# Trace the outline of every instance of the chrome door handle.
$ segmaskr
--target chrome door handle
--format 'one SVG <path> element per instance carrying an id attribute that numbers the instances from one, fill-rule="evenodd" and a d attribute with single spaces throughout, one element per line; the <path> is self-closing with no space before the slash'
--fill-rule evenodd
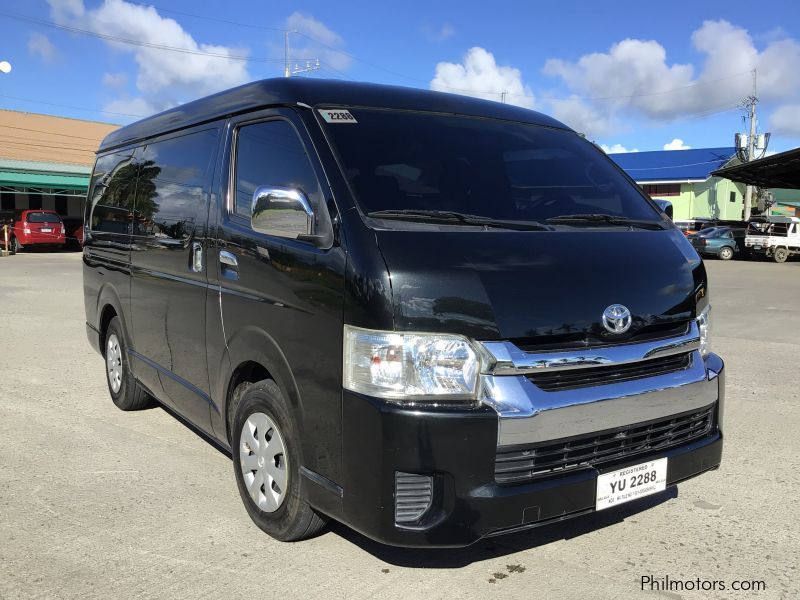
<path id="1" fill-rule="evenodd" d="M 234 254 L 223 249 L 219 254 L 220 269 L 222 276 L 231 279 L 238 279 L 238 260 Z"/>
<path id="2" fill-rule="evenodd" d="M 192 272 L 199 273 L 203 271 L 203 248 L 201 242 L 193 242 L 191 245 L 191 260 L 190 269 Z"/>

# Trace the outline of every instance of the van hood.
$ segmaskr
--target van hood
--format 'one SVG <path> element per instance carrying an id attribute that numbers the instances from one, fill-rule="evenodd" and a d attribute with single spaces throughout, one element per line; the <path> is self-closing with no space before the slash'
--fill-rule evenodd
<path id="1" fill-rule="evenodd" d="M 678 229 L 659 231 L 631 231 L 627 229 L 575 229 L 551 231 L 450 231 L 376 230 L 377 239 L 391 278 L 395 330 L 461 333 L 479 340 L 514 340 L 524 346 L 574 346 L 621 342 L 638 335 L 674 329 L 695 316 L 696 303 L 706 295 L 706 274 L 701 259 Z M 632 312 L 633 324 L 626 334 L 609 334 L 602 325 L 602 313 L 611 304 L 623 304 Z"/>

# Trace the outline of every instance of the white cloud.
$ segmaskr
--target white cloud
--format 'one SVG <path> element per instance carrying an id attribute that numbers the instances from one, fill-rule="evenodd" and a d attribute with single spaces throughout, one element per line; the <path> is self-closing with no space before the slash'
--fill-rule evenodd
<path id="1" fill-rule="evenodd" d="M 614 44 L 607 52 L 587 54 L 573 62 L 552 58 L 545 63 L 544 73 L 560 79 L 574 93 L 589 97 L 593 105 L 610 114 L 631 109 L 655 120 L 668 120 L 682 115 L 734 106 L 752 90 L 750 70 L 758 68 L 759 96 L 763 102 L 791 98 L 800 88 L 800 42 L 790 38 L 770 39 L 760 51 L 747 31 L 724 20 L 705 21 L 691 36 L 694 47 L 704 57 L 700 69 L 691 64 L 669 63 L 665 47 L 655 40 L 627 39 Z"/>
<path id="2" fill-rule="evenodd" d="M 605 144 L 600 145 L 601 149 L 608 154 L 622 153 L 639 152 L 639 150 L 635 148 L 629 149 L 618 143 L 612 144 L 614 145 L 609 146 Z"/>
<path id="3" fill-rule="evenodd" d="M 800 104 L 786 104 L 776 109 L 771 116 L 769 122 L 773 133 L 792 136 L 800 136 Z"/>
<path id="4" fill-rule="evenodd" d="M 455 30 L 449 22 L 444 22 L 440 27 L 436 28 L 426 25 L 422 28 L 423 33 L 430 41 L 439 43 L 448 39 L 455 34 Z"/>
<path id="5" fill-rule="evenodd" d="M 227 57 L 246 54 L 244 50 L 198 42 L 173 19 L 162 17 L 155 8 L 117 0 L 105 0 L 95 9 L 88 10 L 81 0 L 49 0 L 52 17 L 60 23 L 77 26 L 105 34 L 147 43 L 176 47 L 192 52 L 211 53 L 225 56 L 221 57 L 171 51 L 107 41 L 109 46 L 120 52 L 132 53 L 137 66 L 136 86 L 142 98 L 118 101 L 124 103 L 135 103 L 138 115 L 142 109 L 151 112 L 165 109 L 183 102 L 241 84 L 251 79 L 245 61 Z M 117 106 L 116 102 L 108 106 Z"/>
<path id="6" fill-rule="evenodd" d="M 128 83 L 128 77 L 127 73 L 123 72 L 118 72 L 116 73 L 105 73 L 103 77 L 103 84 L 108 87 L 118 89 L 125 88 Z"/>
<path id="7" fill-rule="evenodd" d="M 494 55 L 481 47 L 473 47 L 467 51 L 461 63 L 440 62 L 436 65 L 434 78 L 430 83 L 430 89 L 445 92 L 457 93 L 491 100 L 500 101 L 505 91 L 505 102 L 531 109 L 535 103 L 531 89 L 524 84 L 520 70 L 514 67 L 497 65 Z"/>
<path id="8" fill-rule="evenodd" d="M 617 132 L 620 128 L 613 118 L 608 114 L 587 103 L 577 96 L 565 99 L 551 99 L 547 101 L 548 108 L 547 112 L 570 127 L 590 138 L 610 135 Z"/>
<path id="9" fill-rule="evenodd" d="M 29 52 L 34 55 L 39 57 L 44 63 L 51 63 L 55 60 L 57 52 L 55 47 L 46 35 L 37 32 L 33 32 L 29 35 L 27 47 Z"/>
<path id="10" fill-rule="evenodd" d="M 344 70 L 350 67 L 352 61 L 351 57 L 341 51 L 344 45 L 343 38 L 320 21 L 309 15 L 295 12 L 286 19 L 286 28 L 300 33 L 292 36 L 291 41 L 291 55 L 294 60 L 305 61 L 311 59 L 319 59 L 323 68 L 327 65 L 338 71 Z M 283 56 L 283 47 L 280 51 Z"/>
<path id="11" fill-rule="evenodd" d="M 133 97 L 135 98 L 119 99 L 108 103 L 103 107 L 103 111 L 115 116 L 140 117 L 144 117 L 159 111 L 160 109 L 142 97 Z"/>
<path id="12" fill-rule="evenodd" d="M 663 149 L 666 150 L 686 150 L 691 149 L 691 146 L 685 144 L 683 140 L 678 138 L 674 138 L 671 142 L 664 144 Z"/>

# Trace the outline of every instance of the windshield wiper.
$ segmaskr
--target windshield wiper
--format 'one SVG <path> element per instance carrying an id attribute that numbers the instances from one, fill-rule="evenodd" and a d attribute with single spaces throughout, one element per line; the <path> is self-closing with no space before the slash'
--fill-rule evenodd
<path id="1" fill-rule="evenodd" d="M 497 228 L 524 230 L 545 230 L 550 229 L 535 221 L 496 219 L 454 211 L 414 209 L 393 209 L 374 211 L 367 213 L 368 217 L 383 219 L 391 219 L 448 223 L 458 223 Z"/>
<path id="2" fill-rule="evenodd" d="M 546 219 L 546 222 L 550 224 L 570 224 L 581 223 L 595 225 L 608 225 L 629 227 L 633 228 L 635 227 L 647 229 L 660 230 L 665 229 L 659 221 L 637 220 L 622 216 L 617 216 L 600 213 L 589 213 L 587 214 L 574 214 L 557 216 Z"/>

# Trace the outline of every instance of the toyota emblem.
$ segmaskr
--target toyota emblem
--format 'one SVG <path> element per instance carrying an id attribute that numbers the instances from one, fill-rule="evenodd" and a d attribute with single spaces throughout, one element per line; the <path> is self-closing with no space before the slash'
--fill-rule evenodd
<path id="1" fill-rule="evenodd" d="M 602 321 L 605 328 L 608 332 L 615 334 L 621 334 L 627 332 L 632 323 L 632 318 L 630 310 L 622 304 L 613 304 L 605 309 L 602 316 Z"/>

